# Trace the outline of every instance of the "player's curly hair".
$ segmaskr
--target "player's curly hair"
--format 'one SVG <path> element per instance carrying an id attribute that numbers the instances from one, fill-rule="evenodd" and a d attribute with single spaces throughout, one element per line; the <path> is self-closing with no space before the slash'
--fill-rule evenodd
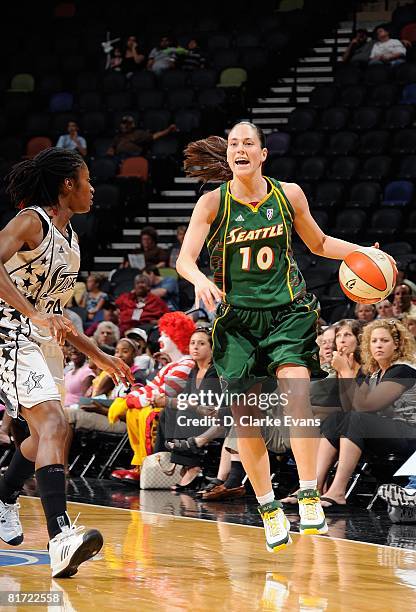
<path id="1" fill-rule="evenodd" d="M 364 328 L 361 339 L 361 361 L 363 371 L 367 374 L 376 372 L 380 367 L 378 363 L 371 354 L 370 344 L 372 331 L 379 328 L 387 330 L 390 334 L 395 342 L 396 346 L 391 362 L 404 361 L 411 363 L 416 363 L 416 342 L 412 335 L 402 323 L 397 320 L 378 319 L 367 324 Z"/>
<path id="2" fill-rule="evenodd" d="M 65 179 L 71 178 L 76 179 L 80 168 L 85 162 L 78 152 L 59 148 L 51 147 L 40 152 L 32 159 L 25 160 L 14 165 L 12 169 L 5 179 L 7 185 L 6 190 L 13 202 L 21 209 L 33 204 L 42 207 L 57 205 L 60 191 Z"/>
<path id="3" fill-rule="evenodd" d="M 196 327 L 195 324 L 189 316 L 182 312 L 178 311 L 167 313 L 160 318 L 158 325 L 160 333 L 164 333 L 169 336 L 183 354 L 187 354 L 189 351 L 189 345 L 190 339 Z"/>
<path id="4" fill-rule="evenodd" d="M 205 183 L 209 181 L 229 181 L 232 177 L 232 172 L 227 161 L 227 140 L 218 136 L 211 136 L 188 144 L 184 151 L 184 168 L 187 176 L 196 177 Z M 246 121 L 242 121 L 235 124 L 232 129 L 238 125 L 248 125 L 255 129 L 259 139 L 261 147 L 265 148 L 265 136 L 261 128 L 250 122 Z"/>

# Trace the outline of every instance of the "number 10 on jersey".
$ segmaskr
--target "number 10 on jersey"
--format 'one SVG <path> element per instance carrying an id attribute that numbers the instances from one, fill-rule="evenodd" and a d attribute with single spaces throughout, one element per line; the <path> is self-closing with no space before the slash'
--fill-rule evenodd
<path id="1" fill-rule="evenodd" d="M 273 266 L 274 260 L 274 252 L 269 246 L 265 246 L 260 248 L 257 254 L 256 259 L 257 266 L 260 270 L 265 271 L 269 270 Z M 240 253 L 242 257 L 242 261 L 241 266 L 242 270 L 249 271 L 251 267 L 252 251 L 252 247 L 249 246 L 240 248 Z"/>

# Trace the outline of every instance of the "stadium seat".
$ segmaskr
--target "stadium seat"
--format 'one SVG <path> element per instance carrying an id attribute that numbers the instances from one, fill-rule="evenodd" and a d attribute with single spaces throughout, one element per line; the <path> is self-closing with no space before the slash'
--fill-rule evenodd
<path id="1" fill-rule="evenodd" d="M 155 132 L 166 129 L 171 122 L 171 114 L 168 110 L 158 109 L 153 110 L 148 110 L 144 112 L 143 119 L 143 125 L 144 129 L 150 130 L 151 132 Z"/>
<path id="2" fill-rule="evenodd" d="M 337 101 L 337 105 L 348 108 L 355 108 L 359 107 L 363 103 L 365 96 L 366 90 L 364 86 L 360 85 L 351 85 L 341 89 Z"/>
<path id="3" fill-rule="evenodd" d="M 119 92 L 113 92 L 106 95 L 105 100 L 105 104 L 106 110 L 111 111 L 123 111 L 127 110 L 131 107 L 132 103 L 131 96 L 130 92 L 126 91 Z"/>
<path id="4" fill-rule="evenodd" d="M 215 67 L 219 70 L 223 70 L 225 68 L 239 66 L 239 59 L 240 51 L 235 48 L 222 48 L 215 51 L 213 55 L 213 63 Z"/>
<path id="5" fill-rule="evenodd" d="M 358 66 L 354 66 L 353 64 L 340 64 L 337 68 L 335 75 L 335 81 L 336 85 L 340 87 L 341 90 L 349 86 L 358 85 L 361 79 L 361 72 Z"/>
<path id="6" fill-rule="evenodd" d="M 323 132 L 318 132 L 308 131 L 308 132 L 297 134 L 294 141 L 291 146 L 291 152 L 293 155 L 304 156 L 310 156 L 318 154 L 321 150 L 323 145 L 324 137 Z"/>
<path id="7" fill-rule="evenodd" d="M 340 131 L 342 132 L 337 132 L 331 136 L 328 144 L 325 148 L 325 153 L 328 155 L 332 155 L 336 156 L 341 155 L 349 155 L 355 152 L 357 148 L 358 139 L 358 135 L 354 132 L 344 131 Z"/>
<path id="8" fill-rule="evenodd" d="M 76 13 L 76 7 L 74 3 L 70 2 L 61 2 L 54 7 L 54 15 L 56 18 L 65 19 L 74 17 Z"/>
<path id="9" fill-rule="evenodd" d="M 191 72 L 190 77 L 190 82 L 191 86 L 195 89 L 202 90 L 214 88 L 217 82 L 217 71 L 213 69 L 198 69 Z"/>
<path id="10" fill-rule="evenodd" d="M 402 95 L 400 102 L 402 104 L 412 104 L 412 105 L 416 104 L 416 83 L 410 83 L 412 84 L 408 84 L 403 88 Z"/>
<path id="11" fill-rule="evenodd" d="M 392 74 L 390 66 L 380 65 L 369 65 L 366 69 L 363 76 L 363 80 L 366 84 L 371 86 L 376 85 L 387 83 L 391 80 Z"/>
<path id="12" fill-rule="evenodd" d="M 387 110 L 383 124 L 383 127 L 390 129 L 402 129 L 408 127 L 412 125 L 414 115 L 414 111 L 412 107 L 408 105 L 409 106 L 395 106 Z"/>
<path id="13" fill-rule="evenodd" d="M 380 130 L 374 130 L 376 131 L 371 131 L 361 134 L 360 140 L 359 151 L 361 154 L 370 156 L 375 155 L 383 154 L 387 150 L 389 142 L 390 137 L 389 132 Z"/>
<path id="14" fill-rule="evenodd" d="M 324 85 L 317 87 L 311 92 L 308 107 L 319 110 L 327 108 L 333 105 L 335 99 L 336 93 L 336 87 L 329 85 Z"/>
<path id="15" fill-rule="evenodd" d="M 326 131 L 340 131 L 345 127 L 349 114 L 348 110 L 344 108 L 337 107 L 333 107 L 323 111 L 320 120 L 319 127 Z"/>
<path id="16" fill-rule="evenodd" d="M 375 128 L 378 124 L 380 120 L 381 114 L 380 109 L 373 107 L 362 107 L 355 110 L 353 114 L 350 124 L 351 129 L 359 131 L 366 130 L 371 130 Z"/>
<path id="17" fill-rule="evenodd" d="M 84 55 L 74 54 L 62 57 L 61 64 L 61 68 L 64 74 L 72 76 L 72 75 L 80 73 L 86 69 L 86 61 Z"/>
<path id="18" fill-rule="evenodd" d="M 409 239 L 416 238 L 416 210 L 412 211 L 406 221 L 403 232 L 405 235 L 409 237 Z"/>
<path id="19" fill-rule="evenodd" d="M 359 182 L 352 185 L 351 189 L 345 205 L 349 208 L 357 208 L 366 209 L 377 206 L 380 202 L 380 184 L 373 182 Z"/>
<path id="20" fill-rule="evenodd" d="M 281 157 L 277 158 L 271 158 L 267 160 L 265 165 L 266 175 L 278 178 L 280 180 L 291 182 L 294 181 L 297 176 L 296 169 L 296 162 L 293 158 L 287 157 Z"/>
<path id="21" fill-rule="evenodd" d="M 76 82 L 76 88 L 78 92 L 95 92 L 98 88 L 98 75 L 93 72 L 82 72 L 77 75 Z"/>
<path id="22" fill-rule="evenodd" d="M 57 92 L 62 91 L 63 87 L 63 80 L 61 76 L 57 74 L 46 74 L 40 78 L 37 88 L 37 92 L 44 94 L 49 94 Z"/>
<path id="23" fill-rule="evenodd" d="M 416 130 L 412 128 L 401 130 L 395 133 L 393 141 L 392 151 L 397 154 L 401 154 L 412 153 L 416 152 Z"/>
<path id="24" fill-rule="evenodd" d="M 163 73 L 160 77 L 159 82 L 159 88 L 166 90 L 183 89 L 187 86 L 187 75 L 186 71 L 176 70 L 168 70 Z"/>
<path id="25" fill-rule="evenodd" d="M 140 92 L 147 89 L 154 90 L 157 86 L 156 77 L 154 73 L 150 71 L 144 70 L 133 74 L 130 80 L 130 87 L 133 92 Z"/>
<path id="26" fill-rule="evenodd" d="M 247 73 L 244 68 L 236 67 L 232 67 L 228 68 L 225 68 L 220 74 L 218 86 L 223 87 L 241 87 L 247 80 Z"/>
<path id="27" fill-rule="evenodd" d="M 266 147 L 269 151 L 269 155 L 284 155 L 288 152 L 290 143 L 290 134 L 283 132 L 274 132 L 266 136 Z"/>
<path id="28" fill-rule="evenodd" d="M 55 73 L 59 70 L 59 56 L 52 54 L 46 55 L 40 55 L 34 59 L 34 73 L 39 76 L 44 75 Z M 37 84 L 35 88 L 39 89 Z"/>
<path id="29" fill-rule="evenodd" d="M 374 156 L 365 160 L 363 164 L 359 173 L 359 178 L 370 181 L 380 181 L 387 178 L 388 174 L 389 174 L 392 162 L 392 158 L 385 156 Z"/>
<path id="30" fill-rule="evenodd" d="M 401 159 L 399 167 L 397 173 L 397 177 L 403 179 L 408 179 L 414 181 L 416 180 L 416 155 L 410 155 L 412 156 L 407 156 Z"/>
<path id="31" fill-rule="evenodd" d="M 401 29 L 400 34 L 400 40 L 407 40 L 411 42 L 411 43 L 415 43 L 416 41 L 416 22 L 411 22 L 406 25 Z"/>
<path id="32" fill-rule="evenodd" d="M 359 160 L 357 157 L 347 156 L 338 157 L 333 160 L 327 173 L 328 178 L 333 180 L 340 181 L 350 181 L 355 175 L 358 169 L 359 165 Z"/>
<path id="33" fill-rule="evenodd" d="M 119 208 L 120 202 L 120 191 L 117 185 L 109 184 L 102 184 L 96 186 L 94 196 L 94 208 L 109 210 L 111 209 L 115 211 Z"/>
<path id="34" fill-rule="evenodd" d="M 292 132 L 299 132 L 306 131 L 313 128 L 316 123 L 317 116 L 315 111 L 311 109 L 297 108 L 289 114 L 286 129 Z"/>
<path id="35" fill-rule="evenodd" d="M 137 105 L 140 110 L 145 110 L 158 109 L 163 107 L 165 97 L 165 93 L 159 89 L 145 89 L 137 93 Z"/>
<path id="36" fill-rule="evenodd" d="M 175 113 L 174 118 L 174 122 L 179 132 L 188 133 L 198 129 L 200 125 L 201 121 L 201 114 L 199 110 L 193 109 L 188 109 L 186 110 L 180 110 Z"/>
<path id="37" fill-rule="evenodd" d="M 106 156 L 108 150 L 112 145 L 114 139 L 106 137 L 100 137 L 102 138 L 97 138 L 93 141 L 92 148 L 93 153 L 95 157 L 102 157 Z"/>
<path id="38" fill-rule="evenodd" d="M 17 74 L 11 79 L 10 87 L 9 91 L 13 92 L 17 92 L 26 93 L 33 92 L 35 88 L 35 80 L 32 74 L 25 73 Z"/>
<path id="39" fill-rule="evenodd" d="M 210 108 L 221 107 L 225 102 L 226 98 L 226 94 L 222 89 L 216 88 L 211 88 L 200 92 L 198 98 L 198 105 L 203 108 Z"/>
<path id="40" fill-rule="evenodd" d="M 101 84 L 101 88 L 105 93 L 109 93 L 123 91 L 126 85 L 126 78 L 123 73 L 112 72 L 111 73 L 107 73 L 103 76 Z"/>
<path id="41" fill-rule="evenodd" d="M 377 107 L 389 107 L 393 105 L 396 101 L 398 93 L 398 90 L 396 85 L 392 83 L 384 83 L 370 88 L 369 92 L 368 101 L 369 105 Z"/>
<path id="42" fill-rule="evenodd" d="M 255 71 L 264 69 L 267 65 L 268 59 L 268 51 L 262 47 L 255 47 L 251 48 L 242 48 L 239 61 L 239 65 L 250 73 L 255 77 Z"/>
<path id="43" fill-rule="evenodd" d="M 0 160 L 4 160 L 8 162 L 15 162 L 20 159 L 23 151 L 22 143 L 20 139 L 13 137 L 9 137 L 0 140 Z"/>
<path id="44" fill-rule="evenodd" d="M 179 144 L 178 139 L 175 135 L 171 135 L 164 138 L 162 138 L 153 142 L 150 151 L 151 156 L 155 158 L 159 158 L 174 157 L 178 152 Z"/>
<path id="45" fill-rule="evenodd" d="M 404 85 L 409 84 L 416 83 L 416 65 L 411 63 L 405 63 L 398 66 L 396 70 L 396 79 L 399 84 Z"/>
<path id="46" fill-rule="evenodd" d="M 49 102 L 49 111 L 53 113 L 58 113 L 67 112 L 71 111 L 73 107 L 74 99 L 73 94 L 69 92 L 61 92 L 52 95 Z"/>
<path id="47" fill-rule="evenodd" d="M 36 154 L 45 149 L 53 146 L 52 141 L 47 137 L 37 136 L 39 137 L 34 137 L 29 140 L 26 145 L 26 158 L 33 158 Z"/>
<path id="48" fill-rule="evenodd" d="M 359 235 L 363 228 L 367 215 L 365 211 L 356 209 L 347 209 L 338 213 L 335 220 L 334 235 L 343 238 L 351 239 Z"/>
<path id="49" fill-rule="evenodd" d="M 316 181 L 320 180 L 323 176 L 325 172 L 326 164 L 326 159 L 323 157 L 311 157 L 302 161 L 300 166 L 297 171 L 296 175 L 299 180 L 308 181 Z"/>
<path id="50" fill-rule="evenodd" d="M 79 96 L 77 105 L 79 110 L 84 112 L 87 111 L 96 111 L 101 110 L 105 107 L 101 96 L 98 92 L 92 91 L 82 92 Z"/>
<path id="51" fill-rule="evenodd" d="M 207 46 L 209 51 L 211 52 L 215 51 L 219 49 L 226 49 L 230 48 L 231 44 L 231 36 L 227 33 L 216 33 L 209 37 Z"/>
<path id="52" fill-rule="evenodd" d="M 263 39 L 263 43 L 266 48 L 270 51 L 272 55 L 278 53 L 282 52 L 288 45 L 290 41 L 290 35 L 287 31 L 283 31 L 280 27 L 279 29 L 269 31 L 264 35 Z"/>
<path id="53" fill-rule="evenodd" d="M 91 111 L 83 114 L 82 119 L 82 130 L 86 135 L 97 136 L 105 132 L 107 124 L 106 116 L 104 112 L 98 111 Z"/>
<path id="54" fill-rule="evenodd" d="M 408 205 L 413 200 L 414 192 L 414 187 L 412 182 L 404 180 L 399 181 L 393 181 L 387 184 L 385 188 L 382 203 L 383 206 L 396 207 L 403 207 Z"/>
<path id="55" fill-rule="evenodd" d="M 341 182 L 325 181 L 318 184 L 315 196 L 313 200 L 313 208 L 320 208 L 329 209 L 340 204 L 342 200 L 344 190 L 344 186 Z"/>
<path id="56" fill-rule="evenodd" d="M 136 178 L 144 182 L 148 180 L 149 170 L 149 165 L 147 159 L 140 156 L 128 158 L 122 161 L 117 177 Z"/>
<path id="57" fill-rule="evenodd" d="M 47 113 L 38 113 L 33 113 L 28 116 L 26 122 L 26 134 L 29 136 L 40 136 L 44 134 L 48 134 L 50 127 L 50 115 Z"/>
<path id="58" fill-rule="evenodd" d="M 401 210 L 384 208 L 373 213 L 370 221 L 370 225 L 367 231 L 368 235 L 375 239 L 378 238 L 385 239 L 386 236 L 391 237 L 396 235 L 401 227 L 403 218 Z"/>
<path id="59" fill-rule="evenodd" d="M 172 111 L 189 108 L 192 107 L 195 101 L 194 96 L 194 91 L 189 88 L 183 88 L 170 91 L 167 94 L 166 102 L 167 104 L 167 108 Z"/>
<path id="60" fill-rule="evenodd" d="M 116 162 L 112 159 L 106 158 L 101 159 L 96 159 L 91 162 L 90 170 L 91 178 L 99 183 L 104 183 L 114 178 L 116 174 L 117 168 Z"/>
<path id="61" fill-rule="evenodd" d="M 258 47 L 261 43 L 261 39 L 256 33 L 252 32 L 246 32 L 244 33 L 237 34 L 235 38 L 234 43 L 237 48 L 253 48 Z"/>

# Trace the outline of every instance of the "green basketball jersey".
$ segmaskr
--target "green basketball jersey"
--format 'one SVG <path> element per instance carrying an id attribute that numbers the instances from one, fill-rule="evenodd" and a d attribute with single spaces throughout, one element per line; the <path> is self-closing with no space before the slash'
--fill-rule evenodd
<path id="1" fill-rule="evenodd" d="M 210 255 L 211 267 L 214 273 L 214 282 L 225 294 L 225 302 L 235 306 L 251 308 L 272 308 L 290 303 L 295 299 L 304 295 L 306 291 L 304 280 L 293 257 L 291 246 L 291 238 L 294 214 L 293 208 L 284 193 L 280 183 L 276 180 L 264 177 L 270 184 L 271 188 L 266 197 L 255 205 L 243 203 L 232 196 L 230 192 L 229 183 L 222 184 L 220 188 L 221 197 L 218 213 L 210 229 L 207 239 L 207 245 Z"/>

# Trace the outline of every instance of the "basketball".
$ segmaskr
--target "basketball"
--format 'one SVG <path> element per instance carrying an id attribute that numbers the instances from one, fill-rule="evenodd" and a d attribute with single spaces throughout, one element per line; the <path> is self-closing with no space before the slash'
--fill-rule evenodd
<path id="1" fill-rule="evenodd" d="M 349 254 L 342 262 L 339 271 L 339 281 L 342 289 L 349 299 L 355 302 L 369 304 L 377 303 L 386 298 L 392 291 L 395 286 L 397 271 L 393 261 L 390 256 L 378 249 L 373 247 L 362 247 Z"/>

